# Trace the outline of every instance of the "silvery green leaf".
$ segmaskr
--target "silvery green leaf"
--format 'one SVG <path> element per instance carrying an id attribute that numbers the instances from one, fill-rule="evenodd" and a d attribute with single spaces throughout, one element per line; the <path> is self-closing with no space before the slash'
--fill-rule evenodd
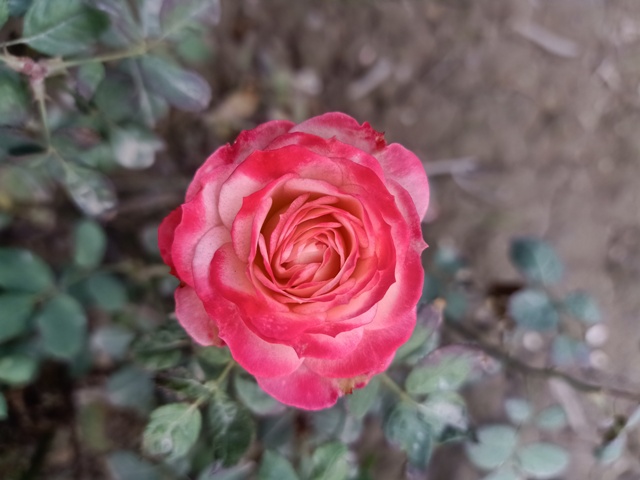
<path id="1" fill-rule="evenodd" d="M 135 335 L 129 330 L 123 327 L 116 325 L 105 325 L 95 330 L 91 338 L 91 345 L 93 349 L 106 354 L 111 358 L 115 360 L 121 360 L 127 355 L 129 347 Z"/>
<path id="2" fill-rule="evenodd" d="M 73 256 L 74 264 L 83 269 L 91 269 L 95 268 L 101 264 L 105 253 L 107 240 L 103 229 L 98 223 L 92 220 L 85 219 L 79 222 L 75 225 L 73 234 L 74 246 Z"/>
<path id="3" fill-rule="evenodd" d="M 155 160 L 156 153 L 164 148 L 164 142 L 152 132 L 135 125 L 129 125 L 127 126 L 115 128 L 111 130 L 110 139 L 115 159 L 119 164 L 126 168 L 135 169 L 142 169 L 147 168 L 153 164 Z"/>
<path id="4" fill-rule="evenodd" d="M 498 469 L 484 477 L 482 480 L 523 480 L 523 477 L 515 470 L 513 466 L 508 465 Z"/>
<path id="5" fill-rule="evenodd" d="M 516 424 L 520 424 L 525 423 L 531 418 L 532 412 L 531 404 L 526 400 L 519 398 L 510 398 L 505 401 L 505 409 L 508 416 L 512 423 Z"/>
<path id="6" fill-rule="evenodd" d="M 39 257 L 27 250 L 12 248 L 0 248 L 0 286 L 8 290 L 38 293 L 53 287 L 54 282 L 53 273 L 47 264 Z"/>
<path id="7" fill-rule="evenodd" d="M 216 392 L 208 407 L 208 421 L 211 432 L 214 458 L 221 460 L 226 467 L 236 464 L 244 454 L 251 444 L 255 430 L 254 422 L 245 409 L 222 392 Z"/>
<path id="8" fill-rule="evenodd" d="M 540 480 L 549 479 L 556 477 L 565 471 L 569 465 L 569 456 L 566 450 L 558 445 L 542 442 L 527 445 L 518 450 L 517 455 L 518 463 L 521 470 L 531 478 Z"/>
<path id="9" fill-rule="evenodd" d="M 545 285 L 551 285 L 556 283 L 562 278 L 564 269 L 563 265 L 553 248 L 546 242 L 537 238 L 527 237 L 513 239 L 510 249 L 510 258 L 514 265 L 528 280 Z"/>
<path id="10" fill-rule="evenodd" d="M 440 339 L 440 334 L 439 330 L 442 322 L 442 308 L 438 305 L 431 304 L 423 306 L 418 312 L 416 326 L 410 339 L 397 350 L 393 363 L 404 363 L 412 366 L 416 364 L 428 354 L 432 352 L 438 346 Z"/>
<path id="11" fill-rule="evenodd" d="M 430 395 L 425 401 L 420 404 L 420 412 L 425 420 L 429 424 L 434 436 L 439 443 L 443 443 L 453 441 L 458 441 L 468 435 L 469 419 L 467 413 L 466 404 L 463 398 L 459 394 L 452 392 L 441 392 L 439 393 Z"/>
<path id="12" fill-rule="evenodd" d="M 257 415 L 274 415 L 282 413 L 286 407 L 275 399 L 264 392 L 256 382 L 251 378 L 238 375 L 234 377 L 234 386 L 239 398 L 247 408 Z"/>
<path id="13" fill-rule="evenodd" d="M 564 298 L 563 305 L 564 309 L 571 315 L 576 318 L 589 325 L 595 324 L 601 321 L 602 317 L 601 311 L 592 296 L 585 292 L 577 291 L 571 293 Z"/>
<path id="14" fill-rule="evenodd" d="M 0 329 L 0 342 L 10 340 L 23 334 L 29 328 L 29 320 L 34 309 L 36 297 L 29 294 L 8 292 L 0 294 L 0 324 L 3 326 Z"/>
<path id="15" fill-rule="evenodd" d="M 8 4 L 10 15 L 14 17 L 18 17 L 23 15 L 28 9 L 32 2 L 32 0 L 8 0 Z"/>
<path id="16" fill-rule="evenodd" d="M 97 306 L 107 312 L 116 312 L 122 310 L 127 303 L 128 299 L 127 290 L 121 281 L 114 275 L 102 272 L 97 272 L 86 279 L 83 285 L 88 296 L 92 304 Z"/>
<path id="17" fill-rule="evenodd" d="M 102 63 L 98 62 L 90 62 L 82 65 L 75 69 L 74 73 L 76 84 L 76 88 L 80 96 L 89 101 L 93 96 L 97 88 L 104 78 L 105 76 L 105 69 Z"/>
<path id="18" fill-rule="evenodd" d="M 0 392 L 0 421 L 5 420 L 8 416 L 8 407 L 6 399 L 4 395 Z"/>
<path id="19" fill-rule="evenodd" d="M 211 91 L 207 82 L 195 72 L 184 69 L 176 63 L 166 58 L 155 55 L 146 55 L 138 61 L 143 82 L 147 85 L 150 91 L 163 98 L 172 105 L 181 110 L 197 112 L 207 108 L 211 99 Z"/>
<path id="20" fill-rule="evenodd" d="M 483 470 L 492 470 L 500 466 L 510 458 L 516 448 L 518 441 L 518 435 L 516 430 L 512 427 L 508 425 L 488 425 L 478 429 L 477 434 L 478 442 L 467 442 L 465 446 L 468 457 L 475 466 Z"/>
<path id="21" fill-rule="evenodd" d="M 129 6 L 129 2 L 124 1 L 102 0 L 85 0 L 85 4 L 93 7 L 99 10 L 108 16 L 110 25 L 108 29 L 104 31 L 101 37 L 102 42 L 111 47 L 125 47 L 139 44 L 141 40 L 139 33 L 139 27 Z"/>
<path id="22" fill-rule="evenodd" d="M 101 12 L 87 6 L 80 0 L 57 0 L 53 2 L 49 0 L 34 0 L 25 16 L 23 34 L 29 46 L 41 52 L 54 56 L 64 56 L 78 53 L 87 49 L 109 25 L 108 18 Z"/>
<path id="23" fill-rule="evenodd" d="M 188 27 L 195 22 L 205 22 L 210 24 L 214 24 L 218 22 L 220 17 L 220 0 L 163 0 L 160 12 L 160 22 L 163 37 L 170 37 L 180 33 L 184 28 Z"/>
<path id="24" fill-rule="evenodd" d="M 174 403 L 157 408 L 151 413 L 150 420 L 145 429 L 143 437 L 143 447 L 146 452 L 155 456 L 165 456 L 171 458 L 180 458 L 185 456 L 197 441 L 202 425 L 202 417 L 197 406 L 184 403 Z"/>
<path id="25" fill-rule="evenodd" d="M 362 418 L 368 413 L 376 401 L 380 385 L 380 381 L 378 377 L 373 377 L 364 388 L 354 390 L 347 398 L 347 404 L 349 412 L 357 418 Z"/>
<path id="26" fill-rule="evenodd" d="M 258 480 L 297 480 L 299 478 L 290 462 L 285 457 L 274 451 L 266 450 L 263 455 L 262 460 L 258 474 Z"/>
<path id="27" fill-rule="evenodd" d="M 36 322 L 44 351 L 55 357 L 69 360 L 79 354 L 86 342 L 87 328 L 87 318 L 81 305 L 72 297 L 66 294 L 60 294 L 46 302 L 36 317 Z"/>
<path id="28" fill-rule="evenodd" d="M 539 331 L 545 331 L 555 329 L 559 322 L 559 316 L 555 306 L 552 301 L 546 293 L 539 290 L 528 289 L 517 292 L 509 298 L 508 310 L 509 314 L 517 323 L 522 328 Z"/>
<path id="29" fill-rule="evenodd" d="M 384 426 L 384 432 L 386 437 L 390 442 L 400 447 L 407 455 L 409 463 L 413 466 L 421 470 L 426 469 L 430 460 L 434 444 L 433 432 L 430 424 L 420 412 L 413 406 L 401 403 L 396 406 L 387 419 Z"/>
<path id="30" fill-rule="evenodd" d="M 21 386 L 30 383 L 34 378 L 38 369 L 38 360 L 31 355 L 19 354 L 20 353 L 7 355 L 0 357 L 0 382 L 12 386 Z"/>
<path id="31" fill-rule="evenodd" d="M 10 10 L 8 0 L 0 0 L 0 27 L 1 29 L 8 20 L 10 14 Z"/>
<path id="32" fill-rule="evenodd" d="M 311 460 L 311 470 L 308 476 L 309 480 L 346 480 L 349 474 L 350 468 L 348 460 L 348 449 L 345 445 L 338 442 L 332 442 L 319 446 L 313 453 Z"/>
<path id="33" fill-rule="evenodd" d="M 96 171 L 68 164 L 64 173 L 63 182 L 69 194 L 78 207 L 85 213 L 90 216 L 99 216 L 115 208 L 117 202 L 115 190 L 108 178 Z"/>
<path id="34" fill-rule="evenodd" d="M 567 417 L 563 408 L 559 405 L 552 405 L 542 410 L 537 416 L 535 422 L 537 427 L 543 430 L 555 431 L 564 428 L 567 424 Z"/>

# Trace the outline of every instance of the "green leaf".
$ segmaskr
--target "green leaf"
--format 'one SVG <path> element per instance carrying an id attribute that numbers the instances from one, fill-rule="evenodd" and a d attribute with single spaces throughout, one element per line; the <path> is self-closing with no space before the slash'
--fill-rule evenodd
<path id="1" fill-rule="evenodd" d="M 156 55 L 146 55 L 139 60 L 141 74 L 145 84 L 150 91 L 162 97 L 173 106 L 182 110 L 197 112 L 203 110 L 209 105 L 211 98 L 211 91 L 209 85 L 204 79 L 194 72 L 184 69 L 172 61 Z"/>
<path id="2" fill-rule="evenodd" d="M 569 464 L 569 455 L 563 448 L 557 445 L 549 443 L 540 442 L 525 446 L 517 452 L 517 457 L 521 470 L 530 477 L 536 479 L 550 479 L 557 476 L 565 471 Z"/>
<path id="3" fill-rule="evenodd" d="M 0 0 L 0 28 L 2 28 L 7 21 L 8 21 L 10 13 L 9 7 L 8 0 Z"/>
<path id="4" fill-rule="evenodd" d="M 179 58 L 189 64 L 202 64 L 213 57 L 212 49 L 207 41 L 206 31 L 192 27 L 192 28 L 185 32 L 178 38 L 174 48 Z"/>
<path id="5" fill-rule="evenodd" d="M 98 267 L 101 263 L 105 253 L 107 240 L 103 229 L 98 223 L 92 220 L 82 220 L 75 225 L 74 232 L 74 246 L 73 259 L 76 266 L 86 269 L 92 269 Z"/>
<path id="6" fill-rule="evenodd" d="M 105 77 L 105 69 L 102 63 L 98 62 L 90 62 L 82 65 L 75 69 L 75 75 L 76 87 L 78 94 L 86 100 L 90 100 L 94 95 L 99 85 Z"/>
<path id="7" fill-rule="evenodd" d="M 47 302 L 36 317 L 36 322 L 42 342 L 44 351 L 55 357 L 69 360 L 79 354 L 85 344 L 87 331 L 87 320 L 84 311 L 79 303 L 72 297 L 66 294 L 60 294 Z"/>
<path id="8" fill-rule="evenodd" d="M 262 460 L 258 474 L 258 480 L 297 480 L 299 478 L 291 464 L 288 460 L 278 453 L 270 450 L 266 450 L 263 455 Z"/>
<path id="9" fill-rule="evenodd" d="M 33 295 L 13 293 L 0 294 L 0 325 L 3 325 L 0 329 L 0 343 L 12 339 L 21 335 L 29 328 L 29 319 L 34 309 L 34 303 L 36 299 Z"/>
<path id="10" fill-rule="evenodd" d="M 189 337 L 177 322 L 171 321 L 162 326 L 154 331 L 143 334 L 133 345 L 132 351 L 135 360 L 146 368 L 153 370 L 161 370 L 173 367 L 180 362 L 182 355 L 180 349 L 191 344 Z"/>
<path id="11" fill-rule="evenodd" d="M 308 476 L 309 480 L 346 480 L 349 474 L 348 449 L 346 445 L 336 442 L 331 442 L 318 447 L 313 453 L 311 460 L 311 470 Z"/>
<path id="12" fill-rule="evenodd" d="M 412 406 L 400 402 L 391 413 L 384 425 L 384 432 L 386 437 L 391 443 L 395 444 L 407 454 L 408 460 L 411 465 L 421 470 L 427 469 L 434 445 L 433 436 L 431 425 L 427 422 L 422 414 Z"/>
<path id="13" fill-rule="evenodd" d="M 159 480 L 162 478 L 157 468 L 150 463 L 140 458 L 132 452 L 124 451 L 118 451 L 107 456 L 107 466 L 113 480 Z"/>
<path id="14" fill-rule="evenodd" d="M 236 464 L 248 449 L 253 439 L 255 428 L 253 421 L 245 409 L 221 392 L 216 392 L 209 406 L 208 413 L 208 421 L 211 431 L 214 458 L 221 460 L 226 467 Z"/>
<path id="15" fill-rule="evenodd" d="M 528 280 L 545 285 L 551 285 L 556 283 L 562 278 L 564 267 L 554 249 L 547 243 L 539 239 L 528 237 L 513 239 L 510 249 L 510 258 L 514 265 Z"/>
<path id="16" fill-rule="evenodd" d="M 165 456 L 176 458 L 185 456 L 196 442 L 200 433 L 202 422 L 200 411 L 196 406 L 185 403 L 174 403 L 157 408 L 151 413 L 150 420 L 145 430 L 143 438 L 143 447 L 146 452 L 155 456 Z"/>
<path id="17" fill-rule="evenodd" d="M 122 310 L 127 303 L 128 299 L 127 291 L 124 285 L 115 275 L 99 272 L 86 279 L 85 284 L 86 292 L 94 304 L 106 312 L 116 312 Z"/>
<path id="18" fill-rule="evenodd" d="M 23 34 L 29 46 L 43 53 L 55 56 L 66 56 L 84 51 L 92 44 L 109 25 L 108 18 L 102 13 L 83 4 L 82 0 L 57 0 L 53 2 L 49 0 L 34 0 L 25 17 Z"/>
<path id="19" fill-rule="evenodd" d="M 167 37 L 177 34 L 186 27 L 188 27 L 195 22 L 204 22 L 212 24 L 217 23 L 220 17 L 220 0 L 163 0 L 160 15 L 160 23 L 162 30 L 162 36 Z"/>
<path id="20" fill-rule="evenodd" d="M 103 32 L 101 38 L 102 42 L 111 47 L 125 47 L 139 44 L 141 39 L 139 32 L 139 28 L 131 10 L 128 2 L 108 0 L 87 0 L 91 6 L 99 10 L 108 16 L 110 25 L 107 31 Z"/>
<path id="21" fill-rule="evenodd" d="M 595 300 L 586 292 L 577 291 L 567 295 L 563 302 L 563 307 L 570 315 L 583 322 L 589 325 L 595 324 L 601 321 L 602 315 L 600 310 Z"/>
<path id="22" fill-rule="evenodd" d="M 458 287 L 452 289 L 446 293 L 445 298 L 446 306 L 444 312 L 446 318 L 455 321 L 461 321 L 464 317 L 468 309 L 468 296 L 465 291 Z"/>
<path id="23" fill-rule="evenodd" d="M 514 451 L 517 445 L 518 439 L 517 431 L 512 427 L 507 425 L 492 425 L 481 427 L 477 432 L 478 443 L 467 442 L 465 446 L 468 457 L 475 466 L 483 470 L 492 470 L 500 466 L 510 458 Z"/>
<path id="24" fill-rule="evenodd" d="M 430 395 L 425 401 L 420 404 L 420 412 L 429 425 L 434 436 L 439 443 L 460 440 L 468 435 L 469 420 L 464 399 L 458 394 L 451 392 L 443 392 Z"/>
<path id="25" fill-rule="evenodd" d="M 532 415 L 532 411 L 531 404 L 526 400 L 519 398 L 510 398 L 505 401 L 505 409 L 508 416 L 512 423 L 517 424 L 521 424 L 526 423 L 530 419 Z"/>
<path id="26" fill-rule="evenodd" d="M 38 363 L 36 359 L 31 356 L 23 354 L 13 354 L 4 356 L 0 358 L 0 383 L 4 383 L 13 386 L 21 386 L 30 383 L 35 377 L 38 367 Z"/>
<path id="27" fill-rule="evenodd" d="M 169 377 L 169 378 L 162 378 L 162 387 L 169 389 L 175 392 L 179 395 L 195 401 L 201 399 L 210 397 L 212 394 L 211 390 L 199 381 L 188 378 Z"/>
<path id="28" fill-rule="evenodd" d="M 30 97 L 18 74 L 0 68 L 0 126 L 17 126 L 22 125 L 29 115 Z"/>
<path id="29" fill-rule="evenodd" d="M 535 423 L 538 428 L 549 431 L 556 431 L 564 428 L 567 424 L 567 417 L 563 408 L 559 405 L 553 405 L 542 410 L 536 417 Z"/>
<path id="30" fill-rule="evenodd" d="M 68 164 L 62 180 L 70 196 L 78 207 L 85 213 L 90 216 L 99 216 L 113 209 L 117 202 L 115 190 L 110 181 L 103 175 L 96 171 Z"/>
<path id="31" fill-rule="evenodd" d="M 498 368 L 498 364 L 483 352 L 474 348 L 456 345 L 441 348 L 433 352 L 417 367 L 412 370 L 407 378 L 405 385 L 408 392 L 413 395 L 423 395 L 443 391 L 454 391 L 460 388 L 467 382 L 475 380 L 485 373 L 494 373 Z"/>
<path id="32" fill-rule="evenodd" d="M 0 231 L 4 230 L 10 226 L 13 220 L 13 216 L 9 214 L 4 212 L 0 212 Z"/>
<path id="33" fill-rule="evenodd" d="M 115 360 L 121 360 L 128 354 L 130 345 L 134 337 L 133 333 L 126 328 L 115 325 L 106 325 L 97 329 L 93 334 L 91 340 L 92 347 L 100 352 L 107 354 L 111 358 Z"/>
<path id="34" fill-rule="evenodd" d="M 135 125 L 129 125 L 122 128 L 114 128 L 111 132 L 110 139 L 115 159 L 121 166 L 131 169 L 142 169 L 147 168 L 153 164 L 155 159 L 156 153 L 164 148 L 164 144 L 161 139 L 148 130 L 139 127 Z"/>
<path id="35" fill-rule="evenodd" d="M 418 313 L 416 326 L 410 339 L 397 350 L 393 363 L 404 363 L 412 366 L 416 364 L 439 345 L 440 339 L 440 334 L 439 330 L 442 322 L 442 308 L 438 305 L 431 305 L 423 306 Z"/>
<path id="36" fill-rule="evenodd" d="M 623 433 L 611 441 L 598 448 L 595 452 L 595 456 L 599 463 L 605 466 L 611 465 L 623 455 L 626 449 L 627 441 L 627 435 Z"/>
<path id="37" fill-rule="evenodd" d="M 552 301 L 546 293 L 537 290 L 527 289 L 516 293 L 509 298 L 508 311 L 511 317 L 517 322 L 520 327 L 532 330 L 541 331 L 551 330 L 556 328 L 559 322 L 559 315 Z"/>
<path id="38" fill-rule="evenodd" d="M 582 342 L 572 338 L 564 334 L 560 334 L 554 338 L 552 346 L 552 358 L 554 363 L 558 366 L 564 366 L 576 364 L 587 364 L 589 353 L 587 346 Z"/>
<path id="39" fill-rule="evenodd" d="M 32 0 L 8 0 L 8 4 L 10 15 L 14 17 L 18 17 L 23 15 L 28 9 L 32 2 Z"/>
<path id="40" fill-rule="evenodd" d="M 141 62 L 139 59 L 131 59 L 123 62 L 123 64 L 130 74 L 133 85 L 134 99 L 139 107 L 133 116 L 134 119 L 141 119 L 147 127 L 153 127 L 157 121 L 166 116 L 169 110 L 169 103 L 160 95 L 154 93 L 152 87 L 146 83 L 146 79 L 143 73 Z"/>
<path id="41" fill-rule="evenodd" d="M 122 407 L 131 408 L 145 414 L 151 407 L 153 400 L 154 383 L 150 374 L 135 367 L 124 367 L 113 374 L 108 378 L 106 386 L 108 399 L 114 405 Z"/>
<path id="42" fill-rule="evenodd" d="M 6 399 L 4 395 L 0 392 L 0 421 L 4 420 L 9 417 L 8 416 L 8 407 Z"/>
<path id="43" fill-rule="evenodd" d="M 378 395 L 380 385 L 380 381 L 378 377 L 373 377 L 364 388 L 354 390 L 352 394 L 347 397 L 347 404 L 349 412 L 357 418 L 362 418 L 367 414 L 374 404 Z"/>
<path id="44" fill-rule="evenodd" d="M 0 286 L 8 290 L 12 290 L 38 293 L 53 287 L 54 281 L 53 274 L 48 266 L 41 258 L 26 250 L 13 248 L 0 248 Z"/>
<path id="45" fill-rule="evenodd" d="M 269 415 L 274 415 L 282 413 L 286 407 L 282 404 L 264 392 L 256 382 L 251 378 L 238 375 L 234 377 L 234 385 L 238 397 L 247 408 L 255 414 L 264 416 Z"/>

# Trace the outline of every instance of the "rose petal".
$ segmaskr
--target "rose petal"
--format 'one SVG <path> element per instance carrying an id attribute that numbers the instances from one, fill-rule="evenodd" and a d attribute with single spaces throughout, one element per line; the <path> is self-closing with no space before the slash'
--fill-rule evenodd
<path id="1" fill-rule="evenodd" d="M 175 293 L 176 311 L 176 315 L 181 325 L 194 340 L 202 345 L 207 346 L 214 345 L 223 347 L 224 343 L 218 336 L 218 328 L 214 321 L 210 318 L 194 289 L 188 286 L 181 286 L 176 289 Z"/>
<path id="2" fill-rule="evenodd" d="M 161 223 L 158 229 L 158 244 L 161 256 L 163 260 L 171 269 L 171 273 L 177 276 L 172 257 L 172 247 L 174 240 L 175 229 L 180 223 L 182 216 L 182 208 L 178 207 L 171 212 Z"/>
<path id="3" fill-rule="evenodd" d="M 389 145 L 381 152 L 375 155 L 384 169 L 386 177 L 396 181 L 410 194 L 420 219 L 422 219 L 426 213 L 429 202 L 429 185 L 425 174 L 423 165 L 417 156 L 402 146 L 396 143 Z"/>
<path id="4" fill-rule="evenodd" d="M 339 385 L 335 380 L 321 377 L 303 365 L 290 375 L 271 378 L 256 377 L 257 382 L 263 390 L 281 402 L 299 408 L 310 410 L 318 410 L 331 407 L 343 393 Z"/>
<path id="5" fill-rule="evenodd" d="M 332 112 L 311 118 L 290 129 L 290 133 L 299 132 L 304 132 L 319 136 L 327 139 L 335 137 L 342 142 L 355 147 L 370 154 L 377 152 L 383 149 L 386 145 L 384 134 L 374 130 L 367 121 L 361 125 L 353 118 L 343 113 L 337 112 Z"/>

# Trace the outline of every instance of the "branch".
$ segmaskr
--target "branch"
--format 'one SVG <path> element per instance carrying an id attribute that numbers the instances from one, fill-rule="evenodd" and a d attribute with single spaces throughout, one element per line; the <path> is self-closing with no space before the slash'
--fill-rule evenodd
<path id="1" fill-rule="evenodd" d="M 483 340 L 477 332 L 461 324 L 457 323 L 447 322 L 447 326 L 466 339 L 474 342 L 476 346 L 489 355 L 500 361 L 508 368 L 519 371 L 528 375 L 546 378 L 557 378 L 563 380 L 577 390 L 590 393 L 601 393 L 616 397 L 627 399 L 637 403 L 640 402 L 640 392 L 626 389 L 621 387 L 610 385 L 606 385 L 576 377 L 566 372 L 550 367 L 536 367 L 510 355 L 499 346 Z"/>

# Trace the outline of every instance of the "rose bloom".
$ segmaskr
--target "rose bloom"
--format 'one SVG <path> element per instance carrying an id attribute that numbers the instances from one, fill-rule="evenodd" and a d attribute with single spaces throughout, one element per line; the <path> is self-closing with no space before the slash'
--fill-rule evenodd
<path id="1" fill-rule="evenodd" d="M 367 384 L 371 377 L 387 369 L 397 349 L 411 336 L 416 320 L 416 306 L 424 283 L 420 255 L 425 246 L 420 225 L 428 206 L 429 188 L 420 159 L 399 144 L 387 144 L 382 134 L 342 113 L 327 113 L 296 125 L 288 121 L 271 121 L 241 133 L 233 144 L 220 147 L 201 165 L 186 193 L 185 203 L 169 214 L 159 228 L 159 246 L 163 258 L 181 282 L 175 293 L 177 320 L 200 345 L 228 346 L 234 359 L 256 378 L 263 390 L 285 404 L 306 409 L 320 409 L 332 406 L 339 397 Z"/>

